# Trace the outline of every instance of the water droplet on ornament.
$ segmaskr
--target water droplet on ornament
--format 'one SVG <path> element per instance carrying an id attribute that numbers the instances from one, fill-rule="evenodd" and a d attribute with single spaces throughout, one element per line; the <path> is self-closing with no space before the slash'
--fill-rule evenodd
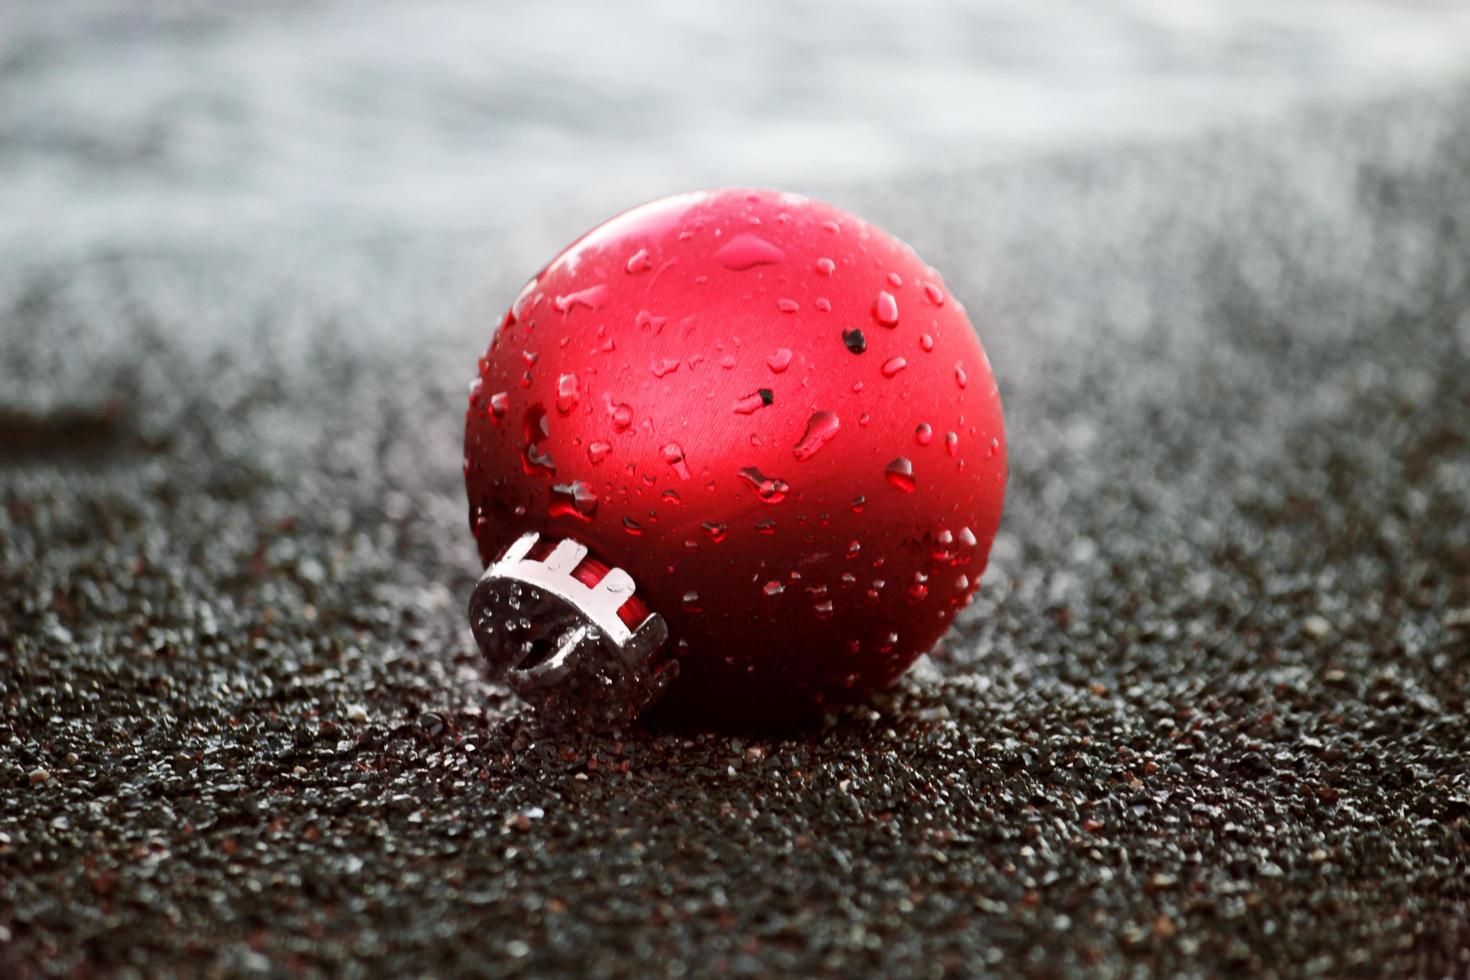
<path id="1" fill-rule="evenodd" d="M 686 464 L 683 450 L 679 444 L 671 442 L 665 445 L 662 449 L 663 457 L 681 479 L 687 480 L 691 477 Z"/>
<path id="2" fill-rule="evenodd" d="M 778 263 L 784 260 L 785 255 L 778 247 L 754 234 L 744 233 L 736 236 L 716 251 L 715 258 L 728 269 L 740 271 L 761 265 Z"/>
<path id="3" fill-rule="evenodd" d="M 799 461 L 807 461 L 840 431 L 840 420 L 835 413 L 828 411 L 817 411 L 810 416 L 805 433 L 792 451 Z"/>
<path id="4" fill-rule="evenodd" d="M 778 308 L 782 313 L 793 314 L 799 311 L 800 305 L 797 301 L 787 298 L 782 298 L 778 300 Z"/>
<path id="5" fill-rule="evenodd" d="M 556 407 L 561 414 L 567 414 L 575 408 L 579 401 L 579 389 L 578 380 L 575 374 L 570 373 L 559 376 L 557 387 Z"/>
<path id="6" fill-rule="evenodd" d="M 784 592 L 784 585 L 776 580 L 768 580 L 763 587 L 764 594 L 768 596 L 774 596 Z"/>
<path id="7" fill-rule="evenodd" d="M 661 333 L 663 327 L 667 321 L 667 317 L 655 315 L 647 310 L 640 310 L 635 316 L 635 327 L 641 330 L 652 330 L 656 335 Z"/>
<path id="8" fill-rule="evenodd" d="M 491 396 L 489 404 L 492 418 L 498 422 L 505 417 L 508 407 L 508 392 L 499 392 Z"/>
<path id="9" fill-rule="evenodd" d="M 900 356 L 890 359 L 882 365 L 881 372 L 885 378 L 891 378 L 903 370 L 907 365 L 906 359 Z"/>
<path id="10" fill-rule="evenodd" d="M 734 404 L 733 409 L 737 414 L 749 415 L 773 403 L 774 398 L 772 390 L 767 388 L 762 388 L 741 398 Z"/>
<path id="11" fill-rule="evenodd" d="M 525 425 L 525 433 L 526 443 L 523 449 L 523 469 L 528 475 L 540 470 L 555 474 L 556 464 L 550 453 L 538 445 L 538 440 L 546 438 L 549 434 L 549 422 L 544 407 L 538 403 L 531 406 L 527 411 Z"/>
<path id="12" fill-rule="evenodd" d="M 821 312 L 830 312 L 832 305 L 829 299 L 825 297 L 819 297 L 814 300 L 813 306 Z"/>
<path id="13" fill-rule="evenodd" d="M 997 438 L 993 438 L 990 442 L 987 454 L 988 458 L 993 458 L 999 453 L 1000 443 Z"/>
<path id="14" fill-rule="evenodd" d="M 857 495 L 852 499 L 851 504 L 852 511 L 855 513 L 861 513 L 866 503 L 865 496 L 861 495 Z"/>
<path id="15" fill-rule="evenodd" d="M 768 518 L 758 522 L 755 526 L 755 530 L 759 533 L 766 536 L 770 536 L 775 533 L 776 523 L 775 519 Z"/>
<path id="16" fill-rule="evenodd" d="M 653 375 L 658 378 L 662 378 L 678 369 L 681 363 L 679 359 L 675 358 L 665 358 L 655 362 L 650 366 L 650 370 Z"/>
<path id="17" fill-rule="evenodd" d="M 900 275 L 895 272 L 890 272 L 887 277 L 888 281 L 894 288 L 898 288 L 903 285 L 903 281 Z"/>
<path id="18" fill-rule="evenodd" d="M 936 306 L 942 306 L 945 301 L 945 295 L 939 286 L 927 281 L 922 281 L 922 288 L 927 299 Z"/>
<path id="19" fill-rule="evenodd" d="M 816 260 L 815 267 L 818 274 L 825 276 L 829 276 L 835 271 L 835 263 L 831 258 L 821 257 Z"/>
<path id="20" fill-rule="evenodd" d="M 688 591 L 683 594 L 681 601 L 684 609 L 689 612 L 693 613 L 697 613 L 701 611 L 700 595 L 694 591 Z"/>
<path id="21" fill-rule="evenodd" d="M 644 530 L 644 525 L 630 517 L 625 516 L 622 522 L 625 530 L 629 535 L 638 536 L 642 534 Z"/>
<path id="22" fill-rule="evenodd" d="M 614 406 L 612 412 L 612 418 L 615 429 L 619 431 L 625 431 L 631 426 L 633 419 L 633 412 L 630 406 L 621 403 Z"/>
<path id="23" fill-rule="evenodd" d="M 889 483 L 896 488 L 906 493 L 912 493 L 916 486 L 911 461 L 904 457 L 896 457 L 885 467 L 885 475 Z"/>
<path id="24" fill-rule="evenodd" d="M 629 274 L 637 274 L 647 271 L 653 267 L 653 261 L 647 249 L 641 248 L 626 260 L 625 271 Z"/>
<path id="25" fill-rule="evenodd" d="M 956 364 L 954 369 L 955 373 L 955 378 L 958 386 L 962 389 L 966 387 L 968 380 L 967 375 L 962 365 Z"/>
<path id="26" fill-rule="evenodd" d="M 587 455 L 589 459 L 594 465 L 599 463 L 612 451 L 612 446 L 607 442 L 594 441 L 587 446 Z"/>
<path id="27" fill-rule="evenodd" d="M 924 446 L 930 444 L 933 438 L 933 431 L 931 426 L 927 423 L 920 423 L 915 430 L 915 439 L 918 445 Z"/>
<path id="28" fill-rule="evenodd" d="M 952 458 L 958 456 L 958 437 L 956 433 L 951 431 L 946 433 L 945 438 L 945 444 L 948 455 Z"/>
<path id="29" fill-rule="evenodd" d="M 815 604 L 813 608 L 817 617 L 821 619 L 829 619 L 833 614 L 834 608 L 834 604 L 832 600 L 826 599 Z"/>
<path id="30" fill-rule="evenodd" d="M 701 525 L 704 531 L 713 542 L 718 543 L 724 540 L 727 534 L 727 526 L 723 524 L 714 522 L 705 522 Z"/>
<path id="31" fill-rule="evenodd" d="M 872 310 L 873 318 L 879 323 L 889 328 L 897 326 L 899 315 L 897 301 L 892 294 L 885 290 L 879 292 Z"/>
<path id="32" fill-rule="evenodd" d="M 783 373 L 790 365 L 793 359 L 793 354 L 788 348 L 780 348 L 768 358 L 767 362 L 771 371 L 778 374 Z"/>
<path id="33" fill-rule="evenodd" d="M 932 351 L 934 344 L 934 338 L 929 334 L 926 333 L 921 335 L 920 340 L 921 349 L 926 352 Z"/>
<path id="34" fill-rule="evenodd" d="M 582 290 L 554 297 L 553 303 L 554 307 L 560 313 L 567 314 L 578 306 L 595 310 L 599 307 L 607 295 L 608 287 L 604 284 L 598 284 Z"/>
<path id="35" fill-rule="evenodd" d="M 848 543 L 846 551 L 846 558 L 850 560 L 857 557 L 861 551 L 861 543 L 855 539 Z"/>
<path id="36" fill-rule="evenodd" d="M 572 516 L 585 521 L 589 520 L 596 514 L 598 503 L 598 496 L 585 481 L 574 481 L 570 483 L 554 485 L 551 489 L 551 496 L 548 509 L 551 516 Z"/>
<path id="37" fill-rule="evenodd" d="M 915 578 L 908 589 L 908 593 L 910 600 L 916 602 L 924 600 L 928 596 L 929 590 L 926 582 L 928 577 L 922 573 L 916 573 Z"/>

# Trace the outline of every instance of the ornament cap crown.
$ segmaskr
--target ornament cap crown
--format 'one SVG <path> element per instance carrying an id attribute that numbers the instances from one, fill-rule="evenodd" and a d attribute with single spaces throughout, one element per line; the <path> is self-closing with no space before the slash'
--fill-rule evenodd
<path id="1" fill-rule="evenodd" d="M 471 596 L 469 613 L 474 636 L 494 675 L 550 721 L 583 728 L 617 727 L 631 722 L 664 693 L 677 674 L 679 661 L 660 656 L 669 633 L 664 619 L 653 611 L 632 627 L 619 614 L 637 590 L 633 578 L 621 568 L 610 568 L 591 584 L 576 574 L 588 556 L 588 547 L 573 539 L 561 539 L 548 552 L 539 534 L 530 531 L 516 540 L 483 574 Z"/>

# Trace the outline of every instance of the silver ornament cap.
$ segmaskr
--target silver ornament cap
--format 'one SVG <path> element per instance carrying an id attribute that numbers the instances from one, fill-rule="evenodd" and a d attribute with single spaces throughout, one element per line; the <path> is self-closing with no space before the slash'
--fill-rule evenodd
<path id="1" fill-rule="evenodd" d="M 587 547 L 572 538 L 562 539 L 541 559 L 532 556 L 543 551 L 540 534 L 529 532 L 517 539 L 483 574 L 470 597 L 469 613 L 473 634 L 494 678 L 507 686 L 546 719 L 559 724 L 587 728 L 621 727 L 631 722 L 663 694 L 678 672 L 678 660 L 660 656 L 668 636 L 667 623 L 655 612 L 631 629 L 618 614 L 637 589 L 631 575 L 613 566 L 592 586 L 573 574 L 589 553 Z"/>

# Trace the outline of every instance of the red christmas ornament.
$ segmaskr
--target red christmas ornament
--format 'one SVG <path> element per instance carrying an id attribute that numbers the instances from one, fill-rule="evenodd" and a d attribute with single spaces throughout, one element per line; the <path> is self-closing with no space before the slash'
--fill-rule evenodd
<path id="1" fill-rule="evenodd" d="M 660 697 L 669 709 L 708 724 L 768 724 L 792 720 L 889 685 L 936 642 L 976 587 L 1000 519 L 1007 471 L 1001 402 L 988 359 L 960 304 L 907 245 L 830 205 L 783 193 L 724 190 L 671 197 L 625 212 L 579 239 L 525 286 L 497 330 L 470 391 L 464 465 L 471 523 L 486 570 L 471 601 L 472 626 L 493 671 L 544 712 L 583 723 L 626 723 Z"/>

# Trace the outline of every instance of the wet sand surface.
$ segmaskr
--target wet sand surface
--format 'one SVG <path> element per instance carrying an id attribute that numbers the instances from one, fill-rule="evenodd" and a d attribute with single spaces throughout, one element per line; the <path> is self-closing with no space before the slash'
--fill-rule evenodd
<path id="1" fill-rule="evenodd" d="M 268 238 L 12 258 L 0 282 L 0 973 L 542 973 L 580 975 L 1063 973 L 1464 974 L 1470 965 L 1470 88 L 1450 87 L 1196 136 L 951 173 L 811 188 L 909 239 L 972 310 L 1000 379 L 1013 449 L 1008 511 L 979 597 L 934 658 L 876 703 L 782 736 L 643 730 L 581 742 L 546 737 L 483 677 L 462 610 L 476 571 L 459 472 L 464 389 L 497 312 L 541 259 L 520 238 L 448 232 Z"/>

